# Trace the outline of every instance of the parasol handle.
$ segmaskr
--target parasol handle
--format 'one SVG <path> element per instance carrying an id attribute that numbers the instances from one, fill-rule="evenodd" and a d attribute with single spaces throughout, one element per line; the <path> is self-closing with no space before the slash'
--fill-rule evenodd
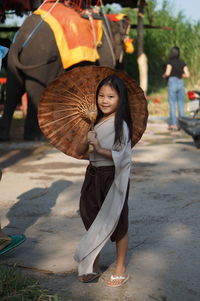
<path id="1" fill-rule="evenodd" d="M 89 153 L 93 152 L 94 150 L 94 146 L 93 145 L 89 145 Z"/>

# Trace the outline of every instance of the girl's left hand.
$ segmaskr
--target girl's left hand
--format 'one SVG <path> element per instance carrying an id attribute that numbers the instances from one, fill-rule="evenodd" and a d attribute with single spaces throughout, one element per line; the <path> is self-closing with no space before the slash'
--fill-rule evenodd
<path id="1" fill-rule="evenodd" d="M 90 143 L 94 148 L 97 153 L 101 148 L 101 147 L 97 138 L 94 138 Z"/>
<path id="2" fill-rule="evenodd" d="M 98 152 L 99 149 L 101 149 L 101 147 L 97 138 L 97 135 L 95 131 L 90 131 L 88 134 L 88 140 L 89 144 L 93 146 L 96 152 Z"/>
<path id="3" fill-rule="evenodd" d="M 94 140 L 95 138 L 97 135 L 98 134 L 94 131 L 89 131 L 87 137 L 89 144 L 92 140 L 93 142 L 93 138 Z"/>

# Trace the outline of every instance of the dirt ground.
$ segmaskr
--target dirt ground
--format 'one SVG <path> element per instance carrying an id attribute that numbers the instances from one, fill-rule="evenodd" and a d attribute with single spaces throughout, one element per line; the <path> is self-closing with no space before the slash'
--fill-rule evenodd
<path id="1" fill-rule="evenodd" d="M 15 142 L 0 144 L 0 168 L 4 170 L 1 185 L 1 215 L 4 231 L 8 233 L 25 233 L 28 240 L 21 246 L 1 257 L 1 262 L 7 265 L 15 264 L 23 271 L 39 279 L 40 284 L 51 292 L 58 293 L 63 301 L 153 301 L 200 301 L 199 281 L 200 277 L 200 262 L 199 258 L 200 240 L 200 221 L 199 217 L 200 207 L 199 187 L 200 179 L 200 161 L 199 150 L 194 147 L 192 138 L 181 131 L 173 133 L 168 132 L 166 122 L 161 120 L 150 120 L 146 131 L 142 139 L 134 149 L 131 173 L 129 204 L 129 245 L 127 261 L 127 270 L 130 275 L 129 281 L 123 286 L 119 288 L 110 288 L 105 285 L 105 281 L 112 274 L 115 257 L 115 246 L 110 241 L 102 251 L 101 260 L 102 276 L 95 283 L 83 284 L 77 280 L 77 265 L 73 259 L 74 251 L 84 231 L 78 212 L 78 205 L 79 193 L 85 169 L 87 162 L 78 160 L 68 157 L 56 150 L 47 143 Z"/>

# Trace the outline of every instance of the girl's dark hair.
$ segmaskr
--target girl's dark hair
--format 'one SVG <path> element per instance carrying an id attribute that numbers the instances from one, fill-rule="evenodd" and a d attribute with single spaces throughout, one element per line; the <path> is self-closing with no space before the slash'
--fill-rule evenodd
<path id="1" fill-rule="evenodd" d="M 118 77 L 118 76 L 114 75 L 110 75 L 101 81 L 97 89 L 96 96 L 96 100 L 97 102 L 99 91 L 102 86 L 106 85 L 116 90 L 119 96 L 119 104 L 116 112 L 115 119 L 115 135 L 114 144 L 116 145 L 121 144 L 122 140 L 123 132 L 123 121 L 125 121 L 128 127 L 129 131 L 129 140 L 131 139 L 132 135 L 132 123 L 130 110 L 128 98 L 128 93 L 127 88 L 123 80 Z M 100 110 L 97 105 L 98 112 L 96 122 L 97 123 L 102 116 L 103 118 L 103 114 Z"/>
<path id="2" fill-rule="evenodd" d="M 180 56 L 180 51 L 179 47 L 172 47 L 170 51 L 169 58 L 170 59 L 178 59 Z"/>

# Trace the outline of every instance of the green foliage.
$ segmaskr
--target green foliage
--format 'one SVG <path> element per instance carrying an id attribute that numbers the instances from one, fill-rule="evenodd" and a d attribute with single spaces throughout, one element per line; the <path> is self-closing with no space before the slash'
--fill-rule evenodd
<path id="1" fill-rule="evenodd" d="M 42 289 L 41 289 L 36 280 L 31 279 L 31 278 L 21 274 L 21 273 L 17 272 L 15 268 L 4 268 L 0 266 L 0 300 L 3 301 L 59 301 L 58 297 L 57 296 L 48 294 L 46 290 Z"/>
<path id="2" fill-rule="evenodd" d="M 14 36 L 15 32 L 3 32 L 3 28 L 6 27 L 4 28 L 9 27 L 16 27 L 18 26 L 16 21 L 15 20 L 13 15 L 8 15 L 7 18 L 8 21 L 9 19 L 9 23 L 7 25 L 6 23 L 1 25 L 2 32 L 1 30 L 0 34 L 0 38 L 6 38 L 11 40 L 9 41 L 12 41 Z"/>
<path id="3" fill-rule="evenodd" d="M 12 41 L 15 33 L 13 32 L 1 32 L 0 34 L 0 38 L 6 38 L 10 40 L 11 41 Z"/>
<path id="4" fill-rule="evenodd" d="M 166 81 L 161 77 L 164 72 L 169 53 L 170 47 L 176 46 L 180 48 L 181 54 L 181 58 L 185 61 L 189 68 L 191 74 L 190 78 L 184 82 L 188 85 L 193 86 L 200 82 L 200 70 L 199 66 L 200 58 L 200 23 L 193 24 L 186 18 L 182 12 L 179 12 L 177 16 L 173 16 L 173 7 L 171 7 L 169 1 L 164 0 L 161 9 L 156 10 L 156 1 L 148 1 L 148 7 L 145 12 L 144 24 L 150 24 L 156 26 L 169 27 L 173 30 L 157 29 L 144 29 L 144 51 L 148 57 L 149 77 L 149 92 L 156 91 L 166 85 Z M 125 66 L 128 73 L 134 77 L 138 78 L 137 63 L 137 43 L 134 43 L 135 49 L 134 55 L 126 55 L 125 60 Z M 127 14 L 131 20 L 132 24 L 136 24 L 136 11 L 135 16 L 133 16 L 133 11 L 130 12 L 131 9 L 126 9 Z M 130 34 L 135 40 L 137 36 L 136 29 L 132 29 Z"/>

